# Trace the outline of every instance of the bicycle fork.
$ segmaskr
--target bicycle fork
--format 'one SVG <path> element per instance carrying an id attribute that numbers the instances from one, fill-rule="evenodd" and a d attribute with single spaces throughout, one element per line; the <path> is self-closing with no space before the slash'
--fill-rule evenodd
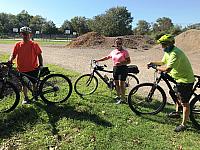
<path id="1" fill-rule="evenodd" d="M 147 102 L 152 102 L 152 96 L 153 96 L 155 91 L 157 87 L 157 84 L 154 84 L 154 87 L 153 85 L 148 95 L 145 99 Z"/>
<path id="2" fill-rule="evenodd" d="M 88 87 L 92 81 L 94 75 L 92 73 L 90 77 L 86 82 L 86 86 Z"/>

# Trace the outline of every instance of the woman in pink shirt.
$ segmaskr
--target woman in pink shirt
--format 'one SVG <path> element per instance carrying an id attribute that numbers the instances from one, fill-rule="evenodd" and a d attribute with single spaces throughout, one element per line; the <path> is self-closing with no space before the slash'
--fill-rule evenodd
<path id="1" fill-rule="evenodd" d="M 113 63 L 113 75 L 114 81 L 116 86 L 117 98 L 116 97 L 117 103 L 115 104 L 119 104 L 125 102 L 126 102 L 125 93 L 125 81 L 128 73 L 128 69 L 127 64 L 130 64 L 131 61 L 130 58 L 128 51 L 123 49 L 122 44 L 123 46 L 123 42 L 122 38 L 117 38 L 115 41 L 115 43 L 116 49 L 112 51 L 109 55 L 97 60 L 96 61 L 96 62 L 103 61 L 110 59 L 112 59 Z"/>

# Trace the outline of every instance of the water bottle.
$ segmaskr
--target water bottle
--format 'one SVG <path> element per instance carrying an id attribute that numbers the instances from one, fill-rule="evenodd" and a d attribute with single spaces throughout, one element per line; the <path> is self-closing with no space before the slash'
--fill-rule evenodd
<path id="1" fill-rule="evenodd" d="M 114 82 L 113 78 L 110 78 L 109 85 L 111 90 L 112 89 L 114 88 Z"/>
<path id="2" fill-rule="evenodd" d="M 108 79 L 107 75 L 104 75 L 104 79 L 107 81 L 109 81 L 109 77 Z"/>
<path id="3" fill-rule="evenodd" d="M 32 87 L 32 83 L 31 82 L 28 78 L 29 77 L 23 76 L 22 79 L 25 84 L 28 88 L 31 88 Z"/>

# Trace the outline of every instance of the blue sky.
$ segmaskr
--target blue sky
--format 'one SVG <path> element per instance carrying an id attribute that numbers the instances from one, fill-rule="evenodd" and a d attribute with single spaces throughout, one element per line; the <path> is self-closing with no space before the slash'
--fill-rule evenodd
<path id="1" fill-rule="evenodd" d="M 168 17 L 172 19 L 173 23 L 184 26 L 189 25 L 196 23 L 200 23 L 200 0 L 51 0 L 0 0 L 0 12 L 10 13 L 15 15 L 19 13 L 23 10 L 27 10 L 30 15 L 40 15 L 48 20 L 52 20 L 58 28 L 63 24 L 64 20 L 69 20 L 76 16 L 84 16 L 87 18 L 91 18 L 95 16 L 103 13 L 110 8 L 118 6 L 125 6 L 131 14 L 134 19 L 133 24 L 133 28 L 139 20 L 145 20 L 149 22 L 149 23 L 154 22 L 159 18 L 164 17 Z"/>

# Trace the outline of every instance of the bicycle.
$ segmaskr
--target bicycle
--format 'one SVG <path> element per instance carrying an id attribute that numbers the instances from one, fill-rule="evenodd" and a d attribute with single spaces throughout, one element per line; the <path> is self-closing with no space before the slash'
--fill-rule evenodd
<path id="1" fill-rule="evenodd" d="M 156 69 L 156 65 L 149 65 L 149 67 L 155 69 L 155 78 L 153 83 L 144 83 L 136 85 L 129 93 L 128 98 L 128 102 L 129 106 L 133 112 L 137 115 L 147 114 L 151 114 L 154 115 L 162 111 L 166 105 L 167 97 L 165 92 L 161 86 L 159 86 L 160 81 L 163 80 L 166 84 L 169 90 L 169 94 L 175 104 L 177 100 L 176 87 L 176 86 L 172 87 L 171 83 L 177 84 L 175 83 L 177 82 L 170 77 L 170 76 L 163 72 L 158 73 Z M 192 96 L 190 103 L 190 119 L 196 128 L 200 129 L 200 94 L 197 94 L 196 91 L 200 86 L 200 76 L 194 75 L 197 80 L 194 85 L 192 91 Z"/>
<path id="2" fill-rule="evenodd" d="M 105 70 L 106 65 L 102 66 L 101 66 L 96 62 L 93 60 L 92 59 L 90 65 L 92 69 L 92 70 L 90 74 L 85 74 L 81 76 L 75 81 L 74 88 L 75 92 L 80 96 L 83 97 L 83 96 L 92 94 L 97 90 L 98 86 L 98 78 L 94 75 L 96 74 L 107 86 L 110 90 L 113 90 L 114 88 L 115 87 L 113 78 L 111 78 L 109 79 L 105 74 L 104 76 L 99 72 L 109 73 L 113 73 L 113 71 L 109 70 Z M 139 73 L 137 66 L 133 65 L 131 70 L 131 66 L 130 69 L 132 73 L 128 73 L 128 74 L 127 78 L 125 82 L 126 88 L 127 89 L 131 87 L 131 85 L 134 85 L 139 84 L 139 80 L 138 79 L 135 75 L 135 74 Z"/>
<path id="3" fill-rule="evenodd" d="M 39 73 L 37 78 L 31 76 L 24 73 L 18 72 L 18 71 L 14 69 L 13 64 L 11 64 L 7 62 L 1 62 L 0 65 L 0 70 L 7 70 L 0 78 L 0 112 L 9 112 L 15 109 L 19 103 L 20 97 L 20 91 L 16 86 L 15 84 L 11 82 L 11 78 L 15 77 L 19 80 L 20 84 L 25 85 L 31 92 L 32 96 L 31 100 L 35 99 L 36 100 L 37 100 L 39 96 L 46 104 L 52 104 L 65 102 L 70 96 L 72 92 L 72 84 L 70 79 L 66 76 L 62 74 L 51 74 L 48 68 L 49 67 L 43 67 L 43 69 L 38 69 Z M 36 91 L 33 91 L 33 87 L 32 82 L 29 80 L 32 79 L 36 84 Z"/>

